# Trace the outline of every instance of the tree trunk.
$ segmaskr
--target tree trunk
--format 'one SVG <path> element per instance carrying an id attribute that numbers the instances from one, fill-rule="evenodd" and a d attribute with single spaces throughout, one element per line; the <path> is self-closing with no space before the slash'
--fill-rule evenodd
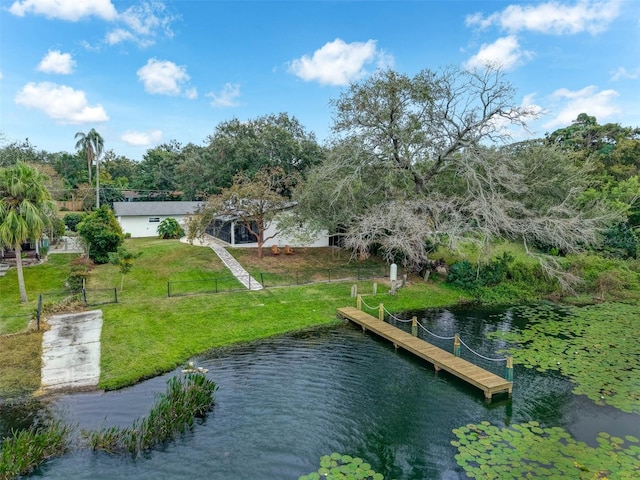
<path id="1" fill-rule="evenodd" d="M 15 249 L 16 263 L 16 267 L 18 279 L 20 295 L 22 304 L 28 302 L 25 285 L 24 278 L 22 262 L 21 253 L 21 244 L 16 244 Z"/>

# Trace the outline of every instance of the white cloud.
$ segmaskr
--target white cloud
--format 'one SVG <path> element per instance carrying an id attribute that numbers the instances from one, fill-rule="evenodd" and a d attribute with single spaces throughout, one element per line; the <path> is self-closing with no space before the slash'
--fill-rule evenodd
<path id="1" fill-rule="evenodd" d="M 221 91 L 217 93 L 213 92 L 207 93 L 206 96 L 213 99 L 211 103 L 213 107 L 233 107 L 238 105 L 236 100 L 240 95 L 240 85 L 236 84 L 226 83 Z"/>
<path id="2" fill-rule="evenodd" d="M 117 12 L 110 0 L 18 0 L 13 3 L 9 9 L 11 13 L 17 16 L 24 16 L 30 13 L 37 15 L 43 15 L 49 18 L 59 19 L 71 21 L 77 21 L 83 18 L 91 16 L 96 16 L 108 21 L 116 18 Z"/>
<path id="3" fill-rule="evenodd" d="M 535 101 L 536 93 L 530 93 L 532 94 L 525 95 L 521 103 L 521 108 L 526 109 L 529 113 L 530 118 L 536 118 L 543 114 L 544 110 L 542 106 L 538 105 Z"/>
<path id="4" fill-rule="evenodd" d="M 337 86 L 343 86 L 366 75 L 365 65 L 378 61 L 381 61 L 386 64 L 392 63 L 392 57 L 376 49 L 376 40 L 370 40 L 365 43 L 355 42 L 348 44 L 339 38 L 329 43 L 314 52 L 312 57 L 305 55 L 298 59 L 292 60 L 287 70 L 306 81 L 317 81 L 322 84 Z"/>
<path id="5" fill-rule="evenodd" d="M 509 115 L 505 116 L 497 116 L 492 118 L 488 125 L 492 129 L 499 135 L 512 141 L 519 141 L 530 137 L 529 124 L 535 121 L 544 113 L 542 107 L 535 102 L 535 92 L 524 96 L 519 106 L 515 109 L 508 113 L 518 118 L 519 121 L 523 121 L 528 125 L 524 126 L 517 122 L 515 123 L 509 119 Z"/>
<path id="6" fill-rule="evenodd" d="M 121 25 L 107 34 L 105 39 L 108 44 L 112 45 L 128 41 L 136 42 L 140 47 L 147 47 L 154 44 L 159 33 L 162 32 L 165 36 L 170 38 L 174 35 L 171 29 L 171 23 L 177 18 L 168 13 L 163 2 L 153 1 L 155 2 L 143 2 L 137 5 L 133 5 L 119 15 L 118 20 Z"/>
<path id="7" fill-rule="evenodd" d="M 572 5 L 566 5 L 556 1 L 551 1 L 544 3 L 536 3 L 528 6 L 510 5 L 502 11 L 485 17 L 480 12 L 466 18 L 467 25 L 476 26 L 484 28 L 494 25 L 511 32 L 532 31 L 548 34 L 574 34 L 586 31 L 593 34 L 606 30 L 611 22 L 619 15 L 620 7 L 620 0 L 579 0 Z"/>
<path id="8" fill-rule="evenodd" d="M 135 39 L 134 35 L 129 31 L 122 28 L 116 28 L 108 33 L 105 38 L 105 40 L 109 45 L 113 45 L 127 41 L 134 41 Z"/>
<path id="9" fill-rule="evenodd" d="M 179 66 L 170 61 L 161 61 L 153 58 L 148 60 L 147 64 L 139 69 L 137 73 L 139 79 L 144 85 L 145 91 L 151 94 L 169 95 L 173 96 L 184 95 L 190 99 L 197 97 L 197 92 L 194 87 L 183 91 L 183 86 L 188 83 L 190 78 L 184 66 Z"/>
<path id="10" fill-rule="evenodd" d="M 74 89 L 70 87 L 49 82 L 36 83 L 31 81 L 19 91 L 15 98 L 16 103 L 30 108 L 34 108 L 42 111 L 58 123 L 65 124 L 76 124 L 102 122 L 107 121 L 109 118 L 101 105 L 90 106 L 83 91 Z"/>
<path id="11" fill-rule="evenodd" d="M 533 53 L 521 50 L 517 37 L 514 34 L 506 37 L 500 38 L 490 44 L 483 44 L 477 54 L 473 56 L 464 64 L 467 69 L 482 68 L 491 65 L 506 70 L 510 70 L 520 63 L 525 58 L 530 58 Z"/>
<path id="12" fill-rule="evenodd" d="M 561 127 L 569 125 L 575 120 L 580 113 L 586 113 L 591 116 L 595 116 L 599 120 L 604 119 L 620 112 L 620 108 L 612 102 L 619 96 L 617 91 L 611 89 L 598 91 L 596 86 L 591 85 L 577 91 L 572 91 L 565 88 L 556 90 L 552 95 L 555 106 L 549 109 L 554 116 L 550 121 L 546 122 L 543 126 L 548 129 Z"/>
<path id="13" fill-rule="evenodd" d="M 615 70 L 610 72 L 611 76 L 611 81 L 617 81 L 625 79 L 630 80 L 634 80 L 640 78 L 640 67 L 630 71 L 623 67 L 619 67 Z"/>
<path id="14" fill-rule="evenodd" d="M 43 58 L 36 69 L 45 73 L 62 74 L 70 74 L 72 73 L 76 63 L 72 58 L 72 56 L 68 53 L 62 53 L 58 50 L 50 50 Z"/>
<path id="15" fill-rule="evenodd" d="M 148 146 L 158 144 L 162 141 L 163 135 L 162 130 L 151 130 L 153 131 L 141 132 L 127 131 L 119 138 L 126 143 L 133 146 Z"/>

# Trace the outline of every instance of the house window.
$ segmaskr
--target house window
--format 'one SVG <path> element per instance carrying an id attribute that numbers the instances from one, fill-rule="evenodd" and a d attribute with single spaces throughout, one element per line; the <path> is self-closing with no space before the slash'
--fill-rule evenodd
<path id="1" fill-rule="evenodd" d="M 158 217 L 149 217 L 149 223 L 158 223 L 160 222 L 160 218 Z"/>

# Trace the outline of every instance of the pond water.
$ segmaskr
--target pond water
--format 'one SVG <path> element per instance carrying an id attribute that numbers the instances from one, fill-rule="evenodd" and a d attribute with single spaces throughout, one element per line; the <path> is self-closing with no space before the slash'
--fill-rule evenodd
<path id="1" fill-rule="evenodd" d="M 485 420 L 499 426 L 535 420 L 546 426 L 562 426 L 577 439 L 594 446 L 597 433 L 603 431 L 619 436 L 638 433 L 638 415 L 625 414 L 611 407 L 599 407 L 585 397 L 571 394 L 572 384 L 555 373 L 539 373 L 516 365 L 513 398 L 500 394 L 487 404 L 482 392 L 425 363 L 348 323 L 339 327 L 271 339 L 218 352 L 198 358 L 199 365 L 209 369 L 207 375 L 218 384 L 213 411 L 191 431 L 162 447 L 137 458 L 96 453 L 81 448 L 49 461 L 33 474 L 34 478 L 61 479 L 221 479 L 225 480 L 294 479 L 318 469 L 320 456 L 334 452 L 362 457 L 387 479 L 467 479 L 455 462 L 452 428 Z M 165 392 L 166 380 L 177 371 L 120 391 L 104 393 L 81 393 L 51 397 L 17 407 L 0 407 L 0 435 L 6 435 L 10 428 L 27 426 L 35 416 L 54 416 L 81 429 L 97 429 L 104 426 L 128 426 L 137 418 L 147 414 L 157 394 Z M 404 313 L 403 319 L 416 314 L 427 329 L 444 337 L 457 332 L 474 351 L 493 359 L 500 344 L 485 338 L 485 332 L 512 329 L 519 320 L 508 310 L 455 309 Z M 481 365 L 503 374 L 505 364 L 483 360 Z M 409 324 L 398 322 L 399 327 L 408 328 Z M 430 337 L 421 328 L 421 336 Z M 442 346 L 451 349 L 451 342 Z"/>

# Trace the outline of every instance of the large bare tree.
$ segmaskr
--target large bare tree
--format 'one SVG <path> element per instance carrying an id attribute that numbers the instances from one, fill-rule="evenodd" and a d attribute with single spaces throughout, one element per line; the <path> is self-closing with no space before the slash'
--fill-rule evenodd
<path id="1" fill-rule="evenodd" d="M 306 216 L 331 229 L 344 228 L 346 245 L 361 253 L 376 245 L 389 259 L 401 257 L 408 268 L 419 269 L 426 263 L 429 246 L 445 243 L 454 248 L 461 240 L 485 243 L 496 238 L 518 238 L 527 244 L 544 242 L 567 250 L 574 250 L 593 241 L 609 214 L 595 208 L 578 208 L 577 195 L 584 188 L 585 168 L 577 169 L 558 151 L 536 142 L 509 145 L 511 127 L 523 128 L 536 112 L 516 105 L 513 89 L 498 68 L 470 71 L 449 67 L 436 72 L 424 70 L 412 78 L 393 71 L 381 71 L 360 83 L 354 84 L 334 102 L 335 116 L 333 145 L 325 161 L 311 171 L 296 198 Z"/>

